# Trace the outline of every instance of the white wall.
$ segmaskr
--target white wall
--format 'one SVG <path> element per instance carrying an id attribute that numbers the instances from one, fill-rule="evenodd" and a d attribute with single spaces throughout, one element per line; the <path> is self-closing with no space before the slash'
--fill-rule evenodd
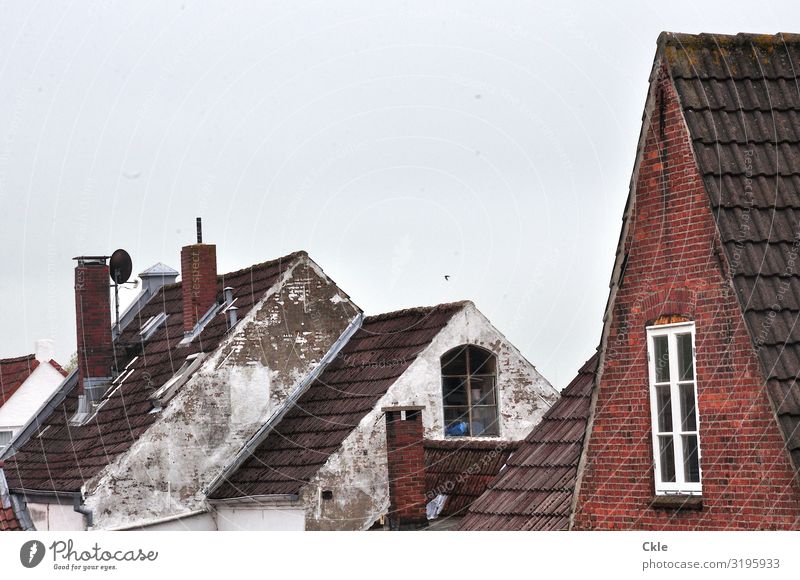
<path id="1" fill-rule="evenodd" d="M 27 505 L 30 516 L 37 531 L 80 531 L 85 530 L 85 519 L 82 514 L 75 512 L 72 505 L 56 504 L 34 503 L 29 502 Z"/>
<path id="2" fill-rule="evenodd" d="M 444 425 L 440 357 L 451 349 L 464 344 L 479 345 L 497 356 L 500 438 L 475 438 L 482 440 L 521 440 L 541 421 L 543 413 L 558 399 L 558 393 L 473 304 L 469 303 L 456 314 L 365 417 L 301 493 L 307 513 L 306 529 L 367 529 L 381 515 L 387 512 L 389 504 L 386 453 L 385 421 L 381 408 L 395 406 L 424 406 L 423 421 L 426 439 L 444 439 Z M 321 500 L 320 490 L 333 490 L 333 499 Z"/>
<path id="3" fill-rule="evenodd" d="M 49 398 L 64 380 L 64 376 L 47 362 L 42 362 L 37 367 L 13 395 L 0 408 L 0 430 L 10 429 L 16 434 Z"/>
<path id="4" fill-rule="evenodd" d="M 273 507 L 263 506 L 259 507 L 231 506 L 217 507 L 216 521 L 218 531 L 239 531 L 243 530 L 258 531 L 303 531 L 305 527 L 305 512 L 302 506 L 292 507 Z"/>

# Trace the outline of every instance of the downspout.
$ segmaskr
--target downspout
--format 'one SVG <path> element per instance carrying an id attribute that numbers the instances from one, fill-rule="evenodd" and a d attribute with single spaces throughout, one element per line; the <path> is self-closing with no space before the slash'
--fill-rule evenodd
<path id="1" fill-rule="evenodd" d="M 81 514 L 86 517 L 87 530 L 91 530 L 93 527 L 93 511 L 83 505 L 83 500 L 82 493 L 79 491 L 74 493 L 73 500 L 73 507 L 74 511 Z"/>

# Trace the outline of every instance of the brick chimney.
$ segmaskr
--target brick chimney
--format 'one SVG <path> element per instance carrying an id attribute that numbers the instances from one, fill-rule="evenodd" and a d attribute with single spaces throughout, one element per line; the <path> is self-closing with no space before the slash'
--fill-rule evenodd
<path id="1" fill-rule="evenodd" d="M 388 516 L 390 529 L 399 530 L 418 529 L 427 525 L 425 489 L 425 466 L 423 441 L 424 433 L 422 421 L 422 411 L 425 407 L 391 407 L 383 409 L 386 419 L 387 454 L 390 501 L 390 510 Z"/>
<path id="2" fill-rule="evenodd" d="M 107 263 L 107 257 L 82 256 L 75 258 L 78 263 L 75 269 L 75 293 L 77 340 L 77 357 L 79 376 L 78 395 L 88 394 L 91 401 L 96 400 L 97 390 L 101 396 L 112 377 L 114 364 L 111 328 L 110 289 L 109 267 Z"/>
<path id="3" fill-rule="evenodd" d="M 197 323 L 217 301 L 217 279 L 216 246 L 202 243 L 201 218 L 197 218 L 197 243 L 181 248 L 181 265 L 183 304 L 183 319 L 184 331 L 188 333 L 192 331 Z"/>

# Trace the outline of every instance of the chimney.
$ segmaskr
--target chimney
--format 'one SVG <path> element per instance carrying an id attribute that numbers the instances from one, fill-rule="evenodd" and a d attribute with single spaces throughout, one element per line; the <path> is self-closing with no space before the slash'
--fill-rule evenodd
<path id="1" fill-rule="evenodd" d="M 78 394 L 87 396 L 90 402 L 99 399 L 112 377 L 113 363 L 113 353 L 111 329 L 110 286 L 109 268 L 106 257 L 84 256 L 75 258 L 78 263 L 75 269 L 75 292 L 77 339 L 77 351 L 79 378 Z"/>
<path id="2" fill-rule="evenodd" d="M 41 363 L 49 363 L 54 357 L 54 341 L 50 339 L 40 339 L 35 342 L 35 359 Z"/>
<path id="3" fill-rule="evenodd" d="M 422 413 L 423 407 L 391 407 L 383 409 L 386 419 L 387 454 L 390 501 L 390 510 L 388 516 L 390 529 L 395 530 L 419 529 L 427 525 L 425 489 L 425 462 L 424 457 Z"/>
<path id="4" fill-rule="evenodd" d="M 192 332 L 198 322 L 216 302 L 217 286 L 216 245 L 202 244 L 201 218 L 197 217 L 197 243 L 181 248 L 181 265 L 183 304 L 183 313 L 184 331 L 188 333 Z"/>

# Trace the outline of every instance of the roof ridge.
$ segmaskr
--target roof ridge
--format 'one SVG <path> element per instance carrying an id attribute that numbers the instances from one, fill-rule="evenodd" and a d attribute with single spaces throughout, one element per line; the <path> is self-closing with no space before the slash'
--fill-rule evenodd
<path id="1" fill-rule="evenodd" d="M 364 322 L 375 322 L 405 315 L 420 314 L 426 314 L 431 313 L 437 310 L 443 310 L 458 309 L 470 305 L 474 305 L 471 300 L 462 300 L 458 301 L 438 304 L 430 306 L 420 306 L 407 308 L 389 312 L 382 313 L 374 315 L 366 316 Z"/>
<path id="2" fill-rule="evenodd" d="M 659 36 L 657 42 L 659 46 L 669 45 L 676 46 L 692 45 L 690 46 L 709 45 L 720 47 L 724 45 L 742 45 L 751 44 L 764 45 L 780 43 L 800 43 L 800 34 L 782 32 L 772 33 L 748 33 L 740 32 L 736 34 L 709 33 L 705 32 L 695 34 L 666 31 L 662 31 Z"/>
<path id="3" fill-rule="evenodd" d="M 21 362 L 28 360 L 35 360 L 35 353 L 32 353 L 28 355 L 23 355 L 16 357 L 0 359 L 0 365 L 5 364 L 11 364 Z"/>

